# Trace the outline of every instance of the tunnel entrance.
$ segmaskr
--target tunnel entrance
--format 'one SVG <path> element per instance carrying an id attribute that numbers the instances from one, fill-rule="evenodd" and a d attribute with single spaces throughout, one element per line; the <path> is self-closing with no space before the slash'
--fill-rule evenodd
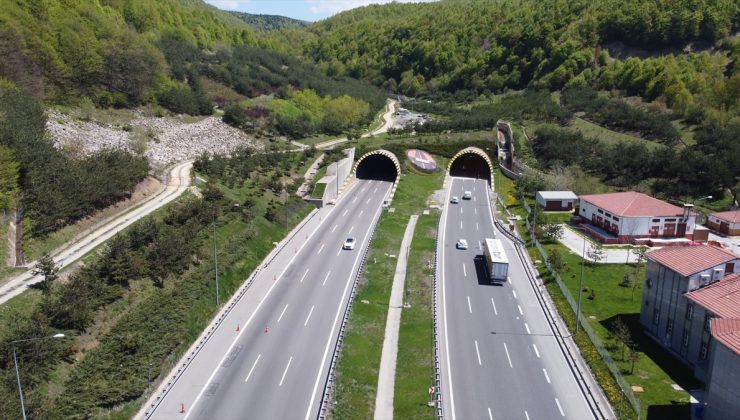
<path id="1" fill-rule="evenodd" d="M 364 156 L 358 163 L 356 170 L 356 178 L 362 180 L 380 180 L 384 181 L 395 182 L 399 175 L 397 167 L 395 163 L 390 157 L 383 154 L 378 153 Z"/>
<path id="2" fill-rule="evenodd" d="M 463 151 L 453 158 L 449 167 L 449 175 L 455 177 L 464 177 L 480 179 L 485 179 L 491 182 L 491 167 L 489 161 L 478 153 L 471 151 Z"/>

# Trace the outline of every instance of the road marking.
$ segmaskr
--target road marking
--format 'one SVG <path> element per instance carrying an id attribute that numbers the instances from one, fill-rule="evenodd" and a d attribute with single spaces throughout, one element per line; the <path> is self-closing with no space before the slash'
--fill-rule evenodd
<path id="1" fill-rule="evenodd" d="M 444 278 L 444 247 L 440 247 L 440 271 L 442 274 L 441 282 L 442 286 L 442 308 L 445 354 L 450 405 L 451 415 L 451 420 L 455 420 L 456 416 L 455 411 L 454 392 L 452 372 L 450 357 L 448 332 L 446 302 L 446 288 Z M 441 223 L 442 243 L 444 243 L 446 235 L 445 230 L 447 222 L 450 196 L 455 180 L 453 179 L 451 187 L 447 193 L 444 210 L 444 216 Z"/>
<path id="2" fill-rule="evenodd" d="M 376 194 L 377 193 L 377 189 L 379 188 L 376 187 L 373 192 L 373 194 Z"/>
<path id="3" fill-rule="evenodd" d="M 479 229 L 479 225 L 477 221 L 476 223 L 476 231 L 480 230 Z"/>
<path id="4" fill-rule="evenodd" d="M 478 361 L 479 365 L 482 365 L 479 349 L 478 345 L 477 340 L 474 340 L 477 356 Z"/>
<path id="5" fill-rule="evenodd" d="M 460 212 L 461 216 L 463 213 L 463 209 L 464 208 L 460 207 Z"/>
<path id="6" fill-rule="evenodd" d="M 547 373 L 546 369 L 544 367 L 542 370 L 546 379 L 547 383 L 550 384 L 551 382 L 551 381 L 548 374 Z"/>
<path id="7" fill-rule="evenodd" d="M 342 215 L 343 217 L 346 216 L 346 215 L 348 211 L 348 209 L 346 209 Z"/>
<path id="8" fill-rule="evenodd" d="M 317 255 L 321 253 L 321 252 L 324 248 L 324 246 L 326 245 L 322 244 L 317 253 Z"/>
<path id="9" fill-rule="evenodd" d="M 331 271 L 329 270 L 326 275 L 325 278 L 322 283 L 322 287 L 324 286 L 331 273 Z"/>
<path id="10" fill-rule="evenodd" d="M 337 253 L 336 255 L 337 257 L 341 254 L 342 250 L 342 248 L 340 248 Z"/>
<path id="11" fill-rule="evenodd" d="M 471 297 L 467 296 L 467 301 L 469 309 L 469 313 L 473 314 L 472 313 L 472 308 L 470 298 Z"/>
<path id="12" fill-rule="evenodd" d="M 282 386 L 284 380 L 290 366 L 293 357 L 291 356 L 287 364 L 280 381 L 279 386 Z"/>
<path id="13" fill-rule="evenodd" d="M 498 315 L 495 303 L 493 298 L 491 298 L 491 300 L 495 316 L 496 315 Z"/>
<path id="14" fill-rule="evenodd" d="M 473 197 L 473 201 L 477 201 L 476 197 Z"/>
<path id="15" fill-rule="evenodd" d="M 474 212 L 476 216 L 477 214 L 477 208 L 474 208 Z"/>
<path id="16" fill-rule="evenodd" d="M 536 345 L 534 343 L 533 346 L 535 353 L 538 358 L 540 358 L 540 354 Z"/>
<path id="17" fill-rule="evenodd" d="M 558 398 L 555 398 L 555 401 L 558 407 L 558 409 L 561 415 L 562 416 L 564 417 L 565 416 L 559 401 Z"/>
<path id="18" fill-rule="evenodd" d="M 466 268 L 465 264 L 462 265 L 465 278 L 467 276 L 466 272 Z"/>
<path id="19" fill-rule="evenodd" d="M 528 334 L 531 334 L 530 330 L 527 323 L 525 322 L 524 324 Z"/>
<path id="20" fill-rule="evenodd" d="M 301 283 L 303 282 L 309 271 L 309 269 L 306 269 L 306 270 L 303 276 L 301 277 L 300 282 Z"/>
<path id="21" fill-rule="evenodd" d="M 489 420 L 493 420 L 492 412 L 490 407 L 488 407 L 488 410 Z"/>
<path id="22" fill-rule="evenodd" d="M 333 233 L 336 229 L 338 226 L 338 224 L 334 226 L 331 231 Z"/>
<path id="23" fill-rule="evenodd" d="M 352 203 L 355 203 L 357 199 L 356 195 L 352 201 Z"/>
<path id="24" fill-rule="evenodd" d="M 306 319 L 304 323 L 304 327 L 307 326 L 308 321 L 309 321 L 311 316 L 314 309 L 314 308 L 313 304 Z"/>
<path id="25" fill-rule="evenodd" d="M 369 204 L 371 200 L 371 198 L 368 198 L 367 202 L 366 200 L 366 204 Z"/>
<path id="26" fill-rule="evenodd" d="M 463 223 L 461 219 L 460 224 L 460 228 L 462 231 L 463 227 Z"/>
<path id="27" fill-rule="evenodd" d="M 516 291 L 512 289 L 512 291 L 514 298 L 518 298 L 517 297 Z"/>
<path id="28" fill-rule="evenodd" d="M 513 367 L 512 362 L 510 358 L 510 357 L 506 343 L 504 343 L 504 346 L 506 354 L 508 361 L 509 364 L 512 369 Z"/>
<path id="29" fill-rule="evenodd" d="M 244 381 L 245 383 L 248 381 L 252 374 L 255 368 L 261 357 L 261 355 L 260 353 L 257 357 Z"/>
<path id="30" fill-rule="evenodd" d="M 522 309 L 520 305 L 517 305 L 518 309 L 520 313 L 520 315 L 523 315 L 523 313 Z"/>
<path id="31" fill-rule="evenodd" d="M 351 233 L 354 228 L 354 224 L 350 229 L 348 233 Z"/>
<path id="32" fill-rule="evenodd" d="M 526 410 L 524 411 L 526 420 L 530 420 L 529 416 Z"/>
<path id="33" fill-rule="evenodd" d="M 361 210 L 358 216 L 359 217 L 361 217 L 364 212 L 364 210 Z"/>
<path id="34" fill-rule="evenodd" d="M 286 304 L 277 321 L 279 323 L 281 320 L 289 305 L 287 304 Z"/>

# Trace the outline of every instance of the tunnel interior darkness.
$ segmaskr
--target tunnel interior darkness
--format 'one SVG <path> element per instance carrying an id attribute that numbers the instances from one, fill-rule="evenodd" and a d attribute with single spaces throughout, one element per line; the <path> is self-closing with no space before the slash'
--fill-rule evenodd
<path id="1" fill-rule="evenodd" d="M 477 154 L 472 152 L 462 154 L 453 161 L 450 167 L 450 176 L 461 177 L 466 177 L 480 179 L 485 179 L 490 182 L 491 173 L 489 165 L 484 158 Z"/>
<path id="2" fill-rule="evenodd" d="M 368 180 L 378 180 L 394 182 L 398 175 L 397 169 L 392 159 L 387 156 L 380 154 L 374 154 L 366 157 L 360 161 L 356 170 L 356 175 L 357 179 Z"/>

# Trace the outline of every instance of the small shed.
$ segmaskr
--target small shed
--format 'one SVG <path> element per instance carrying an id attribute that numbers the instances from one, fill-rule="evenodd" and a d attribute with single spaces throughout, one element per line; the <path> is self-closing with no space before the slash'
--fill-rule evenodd
<path id="1" fill-rule="evenodd" d="M 545 209 L 543 211 L 572 211 L 573 209 L 574 201 L 577 200 L 577 196 L 571 191 L 538 191 L 536 194 L 536 202 Z"/>
<path id="2" fill-rule="evenodd" d="M 707 226 L 711 229 L 721 233 L 722 234 L 730 236 L 736 236 L 740 235 L 740 210 L 733 210 L 729 211 L 711 213 L 707 219 Z"/>

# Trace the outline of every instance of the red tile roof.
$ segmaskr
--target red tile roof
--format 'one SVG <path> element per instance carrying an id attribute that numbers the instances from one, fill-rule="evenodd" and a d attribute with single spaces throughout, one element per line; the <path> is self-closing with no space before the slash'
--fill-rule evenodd
<path id="1" fill-rule="evenodd" d="M 588 195 L 579 196 L 580 198 L 615 215 L 624 217 L 635 216 L 679 216 L 683 215 L 683 209 L 679 207 L 647 195 L 637 192 L 632 191 L 628 192 L 622 192 Z"/>
<path id="2" fill-rule="evenodd" d="M 719 219 L 726 221 L 730 223 L 740 223 L 740 209 L 736 210 L 721 212 L 710 213 L 711 215 Z"/>
<path id="3" fill-rule="evenodd" d="M 730 261 L 740 258 L 740 256 L 730 251 L 715 246 L 705 245 L 697 245 L 693 246 L 671 246 L 652 251 L 646 254 L 648 258 L 686 277 Z"/>
<path id="4" fill-rule="evenodd" d="M 740 356 L 740 319 L 716 318 L 711 321 L 711 329 L 713 337 Z"/>
<path id="5" fill-rule="evenodd" d="M 740 319 L 740 274 L 731 274 L 718 281 L 707 286 L 687 293 L 686 297 L 704 307 L 709 311 L 722 318 L 729 318 Z"/>

